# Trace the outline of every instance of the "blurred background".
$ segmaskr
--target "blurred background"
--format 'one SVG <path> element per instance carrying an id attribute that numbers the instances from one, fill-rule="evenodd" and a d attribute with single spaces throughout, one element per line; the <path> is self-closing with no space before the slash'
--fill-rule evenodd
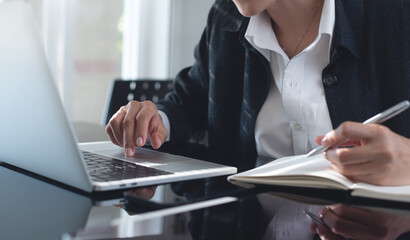
<path id="1" fill-rule="evenodd" d="M 49 63 L 68 115 L 71 121 L 82 122 L 101 123 L 102 117 L 107 100 L 110 84 L 115 79 L 172 79 L 183 68 L 193 64 L 193 51 L 204 29 L 208 12 L 214 0 L 57 0 L 26 0 L 32 7 L 42 35 Z"/>

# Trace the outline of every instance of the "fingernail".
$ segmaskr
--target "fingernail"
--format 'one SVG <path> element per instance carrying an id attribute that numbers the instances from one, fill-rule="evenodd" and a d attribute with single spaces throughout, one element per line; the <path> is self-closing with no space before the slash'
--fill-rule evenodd
<path id="1" fill-rule="evenodd" d="M 320 209 L 319 212 L 319 216 L 322 217 L 323 217 L 323 215 L 327 210 L 325 207 L 324 209 Z"/>
<path id="2" fill-rule="evenodd" d="M 138 137 L 137 140 L 137 146 L 142 146 L 143 144 L 143 139 L 140 137 Z"/>
<path id="3" fill-rule="evenodd" d="M 133 152 L 131 148 L 126 148 L 126 150 L 125 151 L 127 156 L 132 156 L 133 154 Z"/>
<path id="4" fill-rule="evenodd" d="M 159 137 L 157 141 L 158 145 L 157 144 L 158 148 L 162 145 L 162 141 Z"/>
<path id="5" fill-rule="evenodd" d="M 328 142 L 328 138 L 325 136 L 321 141 L 321 145 L 326 145 Z"/>

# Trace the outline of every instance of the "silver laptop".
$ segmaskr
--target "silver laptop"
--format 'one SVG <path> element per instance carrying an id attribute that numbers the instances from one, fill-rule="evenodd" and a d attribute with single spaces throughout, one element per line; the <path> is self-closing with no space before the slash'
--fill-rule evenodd
<path id="1" fill-rule="evenodd" d="M 125 157 L 122 149 L 109 142 L 97 142 L 78 145 L 70 123 L 67 118 L 56 87 L 48 66 L 39 32 L 29 5 L 22 1 L 1 2 L 0 5 L 0 133 L 0 161 L 88 192 L 95 191 L 102 191 L 166 183 L 201 178 L 231 174 L 236 173 L 236 168 L 150 150 L 138 148 L 134 157 Z M 87 168 L 94 167 L 93 171 Z M 107 164 L 115 169 L 109 168 Z"/>

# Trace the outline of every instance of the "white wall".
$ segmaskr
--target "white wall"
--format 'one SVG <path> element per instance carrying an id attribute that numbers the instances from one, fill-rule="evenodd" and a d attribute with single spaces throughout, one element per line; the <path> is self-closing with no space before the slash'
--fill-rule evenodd
<path id="1" fill-rule="evenodd" d="M 170 77 L 173 78 L 181 69 L 193 64 L 194 60 L 193 54 L 195 45 L 199 42 L 200 38 L 205 27 L 208 13 L 214 0 L 172 0 L 172 19 L 170 57 Z"/>

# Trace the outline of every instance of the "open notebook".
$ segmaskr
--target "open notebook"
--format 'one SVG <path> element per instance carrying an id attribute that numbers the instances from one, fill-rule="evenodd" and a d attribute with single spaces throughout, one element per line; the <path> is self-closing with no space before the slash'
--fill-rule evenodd
<path id="1" fill-rule="evenodd" d="M 228 177 L 228 180 L 235 184 L 247 187 L 258 184 L 305 187 L 322 188 L 330 189 L 351 190 L 351 197 L 363 197 L 387 200 L 410 202 L 410 186 L 378 186 L 365 183 L 351 181 L 341 174 L 333 170 L 327 160 L 320 154 L 313 157 L 307 158 L 306 155 L 300 155 L 281 158 L 251 170 L 234 175 Z"/>

